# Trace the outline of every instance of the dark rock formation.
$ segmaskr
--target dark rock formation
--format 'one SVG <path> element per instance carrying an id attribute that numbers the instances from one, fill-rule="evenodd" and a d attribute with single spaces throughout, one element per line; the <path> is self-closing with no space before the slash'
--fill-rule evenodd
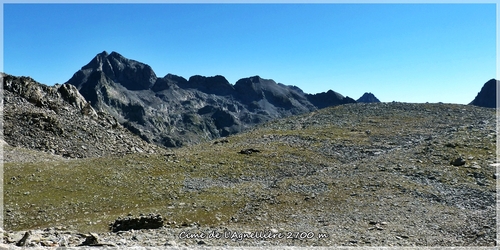
<path id="1" fill-rule="evenodd" d="M 334 91 L 330 90 L 329 91 L 316 94 L 306 94 L 307 99 L 315 106 L 319 109 L 331 106 L 333 106 L 350 103 L 356 103 L 356 101 L 349 97 L 345 97 L 342 95 Z"/>
<path id="2" fill-rule="evenodd" d="M 98 235 L 94 233 L 89 233 L 91 234 L 87 235 L 86 234 L 85 241 L 80 244 L 79 246 L 94 246 L 99 244 L 98 239 Z"/>
<path id="3" fill-rule="evenodd" d="M 469 105 L 473 105 L 482 107 L 495 108 L 497 107 L 496 99 L 497 91 L 497 87 L 498 81 L 494 79 L 490 79 L 489 81 L 484 84 L 481 90 L 475 98 Z"/>
<path id="4" fill-rule="evenodd" d="M 21 247 L 23 247 L 27 245 L 27 241 L 28 239 L 31 235 L 32 234 L 31 231 L 27 231 L 23 236 L 16 244 L 16 246 Z"/>
<path id="5" fill-rule="evenodd" d="M 137 217 L 132 217 L 128 216 L 124 218 L 118 218 L 114 223 L 110 224 L 110 228 L 112 232 L 126 231 L 130 230 L 151 229 L 156 229 L 162 227 L 164 223 L 162 216 L 157 214 L 150 214 L 146 216 L 144 215 Z"/>
<path id="6" fill-rule="evenodd" d="M 465 165 L 466 161 L 461 157 L 459 157 L 455 159 L 450 162 L 451 165 L 456 166 L 460 166 Z"/>
<path id="7" fill-rule="evenodd" d="M 239 152 L 241 154 L 245 154 L 249 155 L 253 153 L 258 153 L 261 151 L 256 149 L 250 148 L 248 149 L 244 149 Z"/>
<path id="8" fill-rule="evenodd" d="M 377 98 L 372 93 L 366 92 L 360 98 L 356 100 L 356 102 L 361 103 L 377 103 L 381 101 Z"/>

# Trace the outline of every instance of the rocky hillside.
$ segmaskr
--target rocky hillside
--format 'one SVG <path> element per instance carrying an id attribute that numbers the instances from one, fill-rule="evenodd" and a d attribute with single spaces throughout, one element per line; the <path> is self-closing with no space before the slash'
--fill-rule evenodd
<path id="1" fill-rule="evenodd" d="M 137 152 L 147 152 L 152 153 L 163 150 L 157 146 L 147 143 L 126 129 L 111 115 L 101 112 L 96 112 L 73 85 L 66 84 L 55 86 L 47 86 L 39 83 L 28 77 L 17 77 L 2 73 L 3 81 L 4 110 L 3 115 L 4 141 L 8 144 L 5 148 L 5 161 L 22 160 L 30 159 L 24 156 L 23 151 L 15 151 L 18 153 L 11 153 L 13 147 L 20 147 L 45 152 L 51 155 L 57 155 L 69 158 L 77 158 L 98 156 L 115 155 Z"/>
<path id="2" fill-rule="evenodd" d="M 475 98 L 470 104 L 471 105 L 479 106 L 481 107 L 496 108 L 497 106 L 496 100 L 497 92 L 497 87 L 498 81 L 494 79 L 492 79 L 485 83 L 481 89 L 481 90 Z"/>
<path id="3" fill-rule="evenodd" d="M 377 98 L 376 98 L 374 94 L 367 92 L 360 97 L 360 98 L 356 100 L 356 102 L 363 103 L 377 103 L 381 101 Z"/>
<path id="4" fill-rule="evenodd" d="M 332 91 L 316 95 L 306 95 L 297 87 L 280 84 L 274 81 L 257 76 L 240 79 L 233 86 L 222 76 L 207 77 L 196 75 L 188 79 L 170 74 L 158 78 L 150 66 L 124 57 L 116 52 L 102 52 L 77 72 L 67 83 L 75 86 L 96 110 L 108 112 L 127 128 L 147 141 L 171 147 L 193 144 L 203 141 L 235 134 L 255 125 L 273 119 L 309 112 L 319 108 L 353 102 L 352 100 Z"/>
<path id="5" fill-rule="evenodd" d="M 129 154 L 124 156 L 77 159 L 70 161 L 39 161 L 35 163 L 10 162 L 4 164 L 5 224 L 4 242 L 10 246 L 62 246 L 93 245 L 191 248 L 198 246 L 258 246 L 269 248 L 276 246 L 407 246 L 495 247 L 497 233 L 496 220 L 497 168 L 500 164 L 496 159 L 496 127 L 495 110 L 468 105 L 438 104 L 360 103 L 342 105 L 265 123 L 239 134 L 193 146 L 174 149 L 168 154 Z M 275 238 L 250 237 L 252 232 L 271 233 Z M 149 213 L 154 229 L 139 222 Z"/>

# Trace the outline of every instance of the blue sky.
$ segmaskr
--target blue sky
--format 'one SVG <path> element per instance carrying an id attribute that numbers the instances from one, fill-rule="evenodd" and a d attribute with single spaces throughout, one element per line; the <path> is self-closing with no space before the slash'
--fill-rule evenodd
<path id="1" fill-rule="evenodd" d="M 467 103 L 473 99 L 487 80 L 496 77 L 496 4 L 332 4 L 3 4 L 3 71 L 10 74 L 30 76 L 45 84 L 63 83 L 101 51 L 115 51 L 128 58 L 149 64 L 159 77 L 171 73 L 187 78 L 197 74 L 206 76 L 223 75 L 233 84 L 239 79 L 256 75 L 288 85 L 296 85 L 308 93 L 317 93 L 331 89 L 356 100 L 365 92 L 373 92 L 381 101 Z"/>

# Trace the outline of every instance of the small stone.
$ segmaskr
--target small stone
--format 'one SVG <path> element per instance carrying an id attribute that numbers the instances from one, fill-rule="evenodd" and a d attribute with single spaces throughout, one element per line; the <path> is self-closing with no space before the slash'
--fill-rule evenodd
<path id="1" fill-rule="evenodd" d="M 80 244 L 79 246 L 86 246 L 97 245 L 98 243 L 98 235 L 94 233 L 88 233 L 90 234 L 86 236 L 85 241 Z"/>
<path id="2" fill-rule="evenodd" d="M 460 166 L 465 165 L 466 161 L 461 157 L 460 157 L 456 158 L 457 159 L 451 161 L 450 164 L 452 164 L 454 166 Z"/>
<path id="3" fill-rule="evenodd" d="M 240 151 L 239 153 L 241 154 L 245 154 L 249 155 L 253 153 L 258 153 L 261 151 L 259 150 L 251 148 L 248 148 L 250 149 L 245 149 Z"/>
<path id="4" fill-rule="evenodd" d="M 48 247 L 55 247 L 59 245 L 57 243 L 50 240 L 46 240 L 48 241 L 42 241 L 40 242 L 41 246 Z"/>
<path id="5" fill-rule="evenodd" d="M 175 240 L 171 240 L 167 242 L 166 241 L 165 246 L 177 246 L 177 242 L 173 241 Z"/>
<path id="6" fill-rule="evenodd" d="M 27 231 L 24 235 L 21 240 L 19 240 L 16 244 L 16 246 L 22 247 L 27 245 L 28 241 L 28 239 L 31 235 L 32 234 L 31 231 Z"/>

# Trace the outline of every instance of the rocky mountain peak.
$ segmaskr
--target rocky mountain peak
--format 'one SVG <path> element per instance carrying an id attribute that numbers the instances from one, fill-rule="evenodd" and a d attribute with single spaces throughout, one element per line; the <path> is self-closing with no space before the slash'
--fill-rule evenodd
<path id="1" fill-rule="evenodd" d="M 369 92 L 365 92 L 360 98 L 356 100 L 357 102 L 366 103 L 377 103 L 381 101 L 379 99 L 375 97 L 375 95 Z"/>
<path id="2" fill-rule="evenodd" d="M 157 79 L 157 76 L 149 65 L 133 60 L 126 58 L 114 51 L 109 55 L 105 50 L 95 56 L 88 64 L 82 67 L 80 71 L 76 72 L 72 78 L 68 82 L 74 85 L 79 89 L 86 83 L 90 75 L 95 72 L 103 72 L 105 76 L 117 83 L 130 90 L 139 90 L 150 89 L 155 83 Z"/>
<path id="3" fill-rule="evenodd" d="M 103 51 L 95 56 L 90 62 L 81 68 L 82 70 L 91 69 L 99 69 L 101 72 L 103 63 L 104 62 L 108 59 L 106 58 L 110 55 L 105 51 Z"/>
<path id="4" fill-rule="evenodd" d="M 477 95 L 474 100 L 470 103 L 468 104 L 482 107 L 495 108 L 497 107 L 496 99 L 497 89 L 498 80 L 494 79 L 491 79 L 485 83 L 481 89 L 481 90 Z"/>

